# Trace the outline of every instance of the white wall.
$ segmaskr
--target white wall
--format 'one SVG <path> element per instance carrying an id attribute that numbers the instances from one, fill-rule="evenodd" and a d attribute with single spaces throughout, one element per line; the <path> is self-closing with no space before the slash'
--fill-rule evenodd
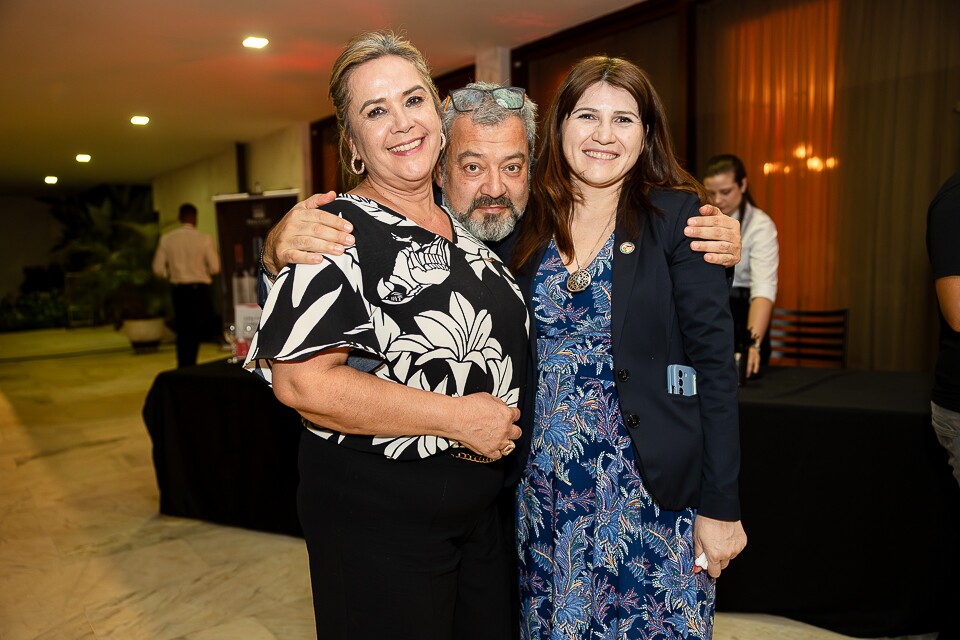
<path id="1" fill-rule="evenodd" d="M 198 210 L 198 228 L 209 234 L 216 240 L 217 236 L 214 204 L 212 200 L 213 195 L 237 193 L 237 176 L 235 148 L 231 147 L 222 153 L 154 178 L 152 185 L 154 208 L 160 212 L 160 220 L 162 231 L 177 224 L 180 205 L 187 202 L 194 204 Z"/>
<path id="2" fill-rule="evenodd" d="M 307 196 L 310 183 L 310 144 L 309 123 L 303 123 L 286 128 L 247 144 L 247 176 L 248 190 L 253 192 L 257 183 L 262 191 L 297 188 L 302 198 Z"/>
<path id="3" fill-rule="evenodd" d="M 160 219 L 163 230 L 176 224 L 179 207 L 183 202 L 192 202 L 199 210 L 198 228 L 217 239 L 215 208 L 211 198 L 215 195 L 238 193 L 238 181 L 235 148 L 232 147 L 219 154 L 154 178 L 152 186 L 154 206 L 160 213 Z M 297 188 L 303 198 L 307 194 L 310 182 L 309 123 L 304 123 L 291 126 L 259 139 L 247 143 L 247 176 L 248 190 L 252 191 L 257 183 L 262 191 Z"/>

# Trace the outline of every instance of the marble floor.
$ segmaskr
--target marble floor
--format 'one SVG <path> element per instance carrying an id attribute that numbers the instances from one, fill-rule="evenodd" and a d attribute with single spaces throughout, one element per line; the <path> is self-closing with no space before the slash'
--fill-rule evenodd
<path id="1" fill-rule="evenodd" d="M 176 364 L 172 345 L 164 345 L 154 354 L 135 355 L 110 328 L 0 334 L 0 640 L 174 640 L 294 640 L 315 638 L 303 540 L 158 515 L 158 494 L 151 462 L 151 445 L 140 416 L 143 401 L 155 374 Z M 719 614 L 714 637 L 718 640 L 826 640 L 846 637 L 786 619 L 759 615 Z M 216 347 L 202 347 L 201 361 L 224 357 Z"/>

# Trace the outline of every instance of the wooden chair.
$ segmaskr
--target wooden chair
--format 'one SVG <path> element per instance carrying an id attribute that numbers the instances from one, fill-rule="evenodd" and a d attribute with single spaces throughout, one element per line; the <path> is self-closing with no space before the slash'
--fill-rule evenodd
<path id="1" fill-rule="evenodd" d="M 847 360 L 848 309 L 810 311 L 774 308 L 769 331 L 771 342 L 771 358 L 817 361 L 832 364 L 846 369 Z"/>

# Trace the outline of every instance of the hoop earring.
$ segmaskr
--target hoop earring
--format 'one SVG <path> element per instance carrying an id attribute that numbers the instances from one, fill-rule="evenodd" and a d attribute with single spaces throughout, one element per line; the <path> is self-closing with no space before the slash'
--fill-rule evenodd
<path id="1" fill-rule="evenodd" d="M 445 148 L 447 143 L 447 140 L 443 131 L 441 131 L 440 136 L 440 149 L 441 153 Z"/>
<path id="2" fill-rule="evenodd" d="M 365 165 L 362 159 L 355 154 L 352 157 L 350 164 L 350 168 L 351 172 L 358 176 L 363 174 L 365 171 Z M 360 166 L 358 170 L 356 164 L 359 159 Z"/>

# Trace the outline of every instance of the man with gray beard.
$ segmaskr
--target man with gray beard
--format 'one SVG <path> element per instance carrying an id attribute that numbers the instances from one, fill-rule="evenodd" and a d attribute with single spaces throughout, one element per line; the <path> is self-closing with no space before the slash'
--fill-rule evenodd
<path id="1" fill-rule="evenodd" d="M 441 156 L 437 172 L 437 182 L 441 187 L 443 203 L 460 222 L 477 238 L 488 243 L 500 242 L 512 232 L 525 209 L 529 194 L 530 163 L 535 145 L 537 105 L 519 89 L 478 82 L 450 93 L 442 111 L 443 127 L 448 139 L 448 147 Z"/>

